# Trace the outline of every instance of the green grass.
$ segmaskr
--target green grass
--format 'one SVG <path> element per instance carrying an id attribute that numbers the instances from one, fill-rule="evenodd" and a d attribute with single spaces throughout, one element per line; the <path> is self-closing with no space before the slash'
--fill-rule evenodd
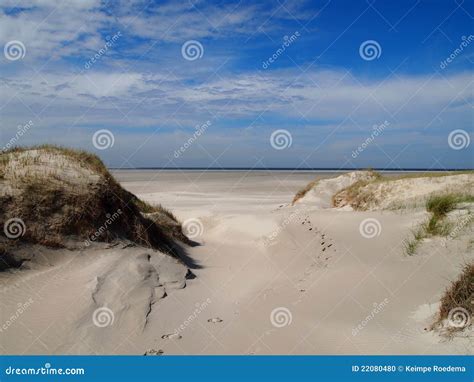
<path id="1" fill-rule="evenodd" d="M 421 224 L 416 230 L 412 232 L 412 238 L 405 240 L 404 245 L 405 253 L 410 256 L 414 254 L 420 243 L 425 238 L 431 236 L 447 236 L 451 233 L 453 226 L 452 222 L 446 221 L 446 216 L 451 212 L 457 208 L 460 203 L 470 203 L 474 202 L 474 195 L 464 194 L 457 194 L 451 193 L 449 194 L 435 195 L 430 197 L 425 204 L 426 209 L 431 215 L 427 222 Z"/>
<path id="2" fill-rule="evenodd" d="M 428 199 L 426 203 L 426 207 L 427 211 L 432 213 L 434 217 L 435 216 L 441 218 L 445 216 L 450 212 L 455 209 L 458 202 L 459 196 L 454 194 L 447 194 L 443 195 L 433 196 Z"/>
<path id="3" fill-rule="evenodd" d="M 431 236 L 448 236 L 451 231 L 452 227 L 451 223 L 447 222 L 442 218 L 441 218 L 436 215 L 432 215 L 428 221 L 426 225 L 426 233 Z"/>
<path id="4" fill-rule="evenodd" d="M 413 237 L 404 241 L 404 245 L 405 253 L 410 256 L 414 255 L 422 240 L 426 237 L 425 232 L 425 224 L 422 224 L 422 225 L 412 232 Z"/>
<path id="5" fill-rule="evenodd" d="M 429 235 L 438 236 L 448 236 L 452 228 L 452 224 L 444 220 L 447 214 L 455 209 L 460 203 L 467 202 L 474 202 L 474 195 L 456 194 L 444 194 L 430 197 L 426 203 L 426 210 L 432 214 L 426 226 L 426 231 Z"/>

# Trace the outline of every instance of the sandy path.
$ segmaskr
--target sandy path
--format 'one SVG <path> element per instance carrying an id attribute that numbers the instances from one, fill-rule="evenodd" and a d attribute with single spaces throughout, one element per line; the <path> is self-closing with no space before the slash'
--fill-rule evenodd
<path id="1" fill-rule="evenodd" d="M 191 220 L 197 227 L 199 246 L 188 248 L 188 254 L 199 266 L 192 270 L 196 278 L 185 280 L 186 269 L 170 257 L 138 247 L 119 246 L 108 248 L 106 244 L 96 244 L 84 252 L 61 250 L 35 253 L 38 260 L 30 270 L 0 273 L 1 314 L 0 351 L 5 354 L 142 354 L 149 349 L 162 350 L 167 354 L 461 354 L 473 352 L 472 335 L 444 342 L 436 333 L 423 330 L 430 324 L 442 292 L 459 273 L 463 262 L 474 257 L 471 231 L 446 246 L 439 239 L 425 243 L 414 257 L 403 256 L 402 242 L 416 222 L 424 218 L 423 212 L 355 212 L 316 209 L 306 204 L 288 206 L 297 190 L 314 178 L 314 174 L 266 173 L 194 173 L 124 171 L 114 173 L 124 187 L 150 202 L 160 203 L 169 208 L 183 221 Z M 113 322 L 103 328 L 93 323 L 94 311 L 105 306 L 113 312 Z M 360 234 L 360 224 L 366 219 L 377 219 L 379 235 L 368 239 Z M 17 318 L 10 318 L 26 302 Z"/>
<path id="2" fill-rule="evenodd" d="M 190 255 L 203 267 L 193 271 L 198 277 L 188 281 L 188 287 L 161 301 L 150 317 L 152 324 L 146 329 L 147 346 L 164 349 L 165 353 L 244 354 L 248 353 L 283 354 L 322 354 L 359 353 L 416 354 L 433 353 L 443 354 L 472 352 L 472 338 L 441 341 L 438 335 L 426 331 L 443 290 L 458 273 L 464 260 L 473 256 L 472 250 L 468 251 L 466 238 L 450 243 L 447 249 L 436 243 L 427 243 L 418 254 L 410 258 L 403 256 L 402 242 L 416 222 L 425 216 L 419 212 L 401 214 L 390 212 L 365 213 L 312 210 L 307 207 L 279 207 L 289 201 L 302 183 L 287 174 L 272 174 L 273 189 L 267 188 L 268 177 L 249 179 L 240 174 L 223 174 L 221 181 L 204 179 L 189 185 L 190 174 L 184 178 L 179 191 L 165 189 L 157 192 L 155 182 L 122 182 L 123 186 L 150 202 L 160 202 L 175 211 L 180 219 L 198 219 L 202 224 L 201 246 L 190 249 Z M 371 239 L 363 237 L 359 230 L 360 223 L 367 218 L 377 218 L 381 226 L 381 234 Z M 208 299 L 212 301 L 180 331 L 181 339 L 160 339 L 162 333 L 172 333 L 193 314 L 194 305 Z M 272 324 L 271 313 L 280 312 Z M 217 317 L 223 320 L 218 323 L 207 322 Z M 276 231 L 275 239 L 265 245 Z"/>

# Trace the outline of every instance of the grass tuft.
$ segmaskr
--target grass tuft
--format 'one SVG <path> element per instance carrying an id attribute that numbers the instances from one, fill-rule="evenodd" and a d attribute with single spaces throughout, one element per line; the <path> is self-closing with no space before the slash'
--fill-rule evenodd
<path id="1" fill-rule="evenodd" d="M 447 289 L 442 297 L 437 320 L 433 327 L 435 327 L 440 324 L 443 320 L 448 319 L 456 310 L 460 312 L 460 308 L 463 310 L 458 318 L 465 319 L 465 325 L 456 326 L 448 323 L 448 331 L 453 332 L 460 331 L 466 328 L 470 322 L 472 324 L 472 318 L 474 314 L 474 306 L 473 302 L 474 294 L 474 263 L 469 263 L 464 266 L 461 274 L 457 280 L 453 282 Z M 470 317 L 465 316 L 466 311 Z"/>
<path id="2" fill-rule="evenodd" d="M 120 238 L 125 239 L 175 255 L 178 249 L 174 240 L 184 240 L 181 230 L 181 225 L 173 214 L 162 206 L 153 206 L 141 200 L 121 187 L 97 156 L 84 151 L 48 145 L 29 148 L 14 148 L 0 155 L 0 169 L 4 192 L 0 194 L 0 226 L 11 218 L 21 218 L 26 226 L 26 231 L 16 242 L 35 243 L 52 247 L 62 246 L 68 237 L 109 242 Z M 34 155 L 17 156 L 29 150 L 35 150 Z M 153 219 L 148 217 L 149 212 L 155 214 Z M 16 169 L 21 170 L 21 178 L 17 173 Z M 82 169 L 90 170 L 83 174 Z M 78 182 L 69 182 L 75 178 Z"/>
<path id="3" fill-rule="evenodd" d="M 452 232 L 453 224 L 446 220 L 446 216 L 451 212 L 457 208 L 459 204 L 465 202 L 469 203 L 474 202 L 474 195 L 462 194 L 448 193 L 450 194 L 435 195 L 431 196 L 426 202 L 425 208 L 431 215 L 427 222 L 422 223 L 416 230 L 412 232 L 412 237 L 404 242 L 405 253 L 410 256 L 414 254 L 420 243 L 425 238 L 431 236 L 448 236 Z"/>
<path id="4" fill-rule="evenodd" d="M 393 182 L 405 179 L 428 178 L 440 178 L 448 176 L 463 175 L 473 175 L 474 171 L 471 170 L 459 171 L 444 172 L 405 174 L 398 176 L 384 176 L 377 172 L 373 171 L 374 179 L 367 181 L 359 181 L 333 195 L 333 206 L 340 207 L 348 204 L 356 210 L 366 210 L 379 204 L 384 200 L 385 195 L 390 194 Z M 394 205 L 389 205 L 388 209 L 395 209 L 408 208 L 406 204 Z M 470 202 L 474 201 L 474 195 L 465 195 L 466 202 Z"/>
<path id="5" fill-rule="evenodd" d="M 425 232 L 425 226 L 423 223 L 422 225 L 412 232 L 412 236 L 411 238 L 404 241 L 404 245 L 405 253 L 410 256 L 414 255 L 422 240 L 426 237 Z"/>
<path id="6" fill-rule="evenodd" d="M 298 200 L 302 198 L 317 184 L 318 180 L 319 179 L 315 179 L 315 180 L 309 183 L 304 187 L 297 192 L 294 197 L 292 201 L 292 205 L 294 205 Z"/>
<path id="7" fill-rule="evenodd" d="M 435 216 L 441 218 L 445 216 L 450 212 L 455 209 L 459 199 L 459 196 L 454 194 L 447 194 L 443 195 L 431 196 L 426 203 L 426 207 L 427 211 L 431 212 Z"/>

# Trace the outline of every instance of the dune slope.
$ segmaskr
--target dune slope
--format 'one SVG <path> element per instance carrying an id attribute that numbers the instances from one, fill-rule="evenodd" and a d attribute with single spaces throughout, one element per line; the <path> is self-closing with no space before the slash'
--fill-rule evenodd
<path id="1" fill-rule="evenodd" d="M 145 203 L 119 185 L 96 156 L 83 152 L 47 146 L 30 149 L 13 150 L 0 155 L 0 220 L 3 230 L 0 240 L 0 278 L 2 305 L 1 316 L 4 323 L 0 330 L 0 341 L 6 353 L 115 353 L 135 333 L 141 333 L 147 325 L 147 318 L 156 303 L 174 290 L 185 286 L 188 269 L 180 258 L 184 256 L 184 249 L 175 240 L 189 241 L 181 232 L 181 225 L 171 213 L 159 206 L 155 207 Z M 31 337 L 40 334 L 41 341 Z"/>

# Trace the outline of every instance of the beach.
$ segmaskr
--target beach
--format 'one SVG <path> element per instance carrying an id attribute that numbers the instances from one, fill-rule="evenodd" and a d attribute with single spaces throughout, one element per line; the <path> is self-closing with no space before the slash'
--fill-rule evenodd
<path id="1" fill-rule="evenodd" d="M 464 259 L 463 241 L 450 244 L 448 249 L 428 244 L 417 257 L 409 258 L 403 254 L 403 241 L 415 224 L 424 218 L 424 211 L 379 211 L 367 212 L 324 210 L 289 205 L 298 189 L 312 179 L 337 175 L 333 173 L 258 171 L 211 172 L 195 171 L 124 170 L 113 173 L 124 187 L 150 203 L 160 203 L 173 210 L 181 221 L 197 218 L 202 224 L 195 239 L 202 245 L 189 249 L 189 255 L 203 268 L 191 270 L 198 276 L 188 281 L 186 289 L 176 291 L 172 298 L 161 300 L 162 308 L 155 310 L 159 333 L 171 333 L 192 314 L 194 304 L 210 300 L 206 307 L 181 334 L 180 340 L 157 340 L 157 345 L 167 353 L 186 354 L 431 354 L 464 353 L 469 349 L 467 340 L 441 342 L 438 335 L 428 330 L 442 292 L 459 273 Z M 361 236 L 359 228 L 361 220 L 375 218 L 382 224 L 380 235 L 370 239 Z M 208 319 L 217 318 L 223 322 L 209 324 Z M 168 320 L 159 320 L 165 314 Z M 272 310 L 275 316 L 272 324 Z"/>
<path id="2" fill-rule="evenodd" d="M 0 103 L 0 380 L 33 379 L 35 375 L 53 376 L 53 380 L 79 375 L 83 381 L 125 380 L 220 381 L 366 380 L 471 379 L 474 350 L 474 226 L 473 33 L 474 1 L 354 1 L 199 1 L 7 0 L 0 3 L 0 45 L 2 49 Z"/>
<path id="3" fill-rule="evenodd" d="M 0 333 L 2 352 L 8 354 L 371 354 L 464 354 L 472 352 L 470 328 L 448 340 L 432 329 L 443 293 L 459 275 L 464 264 L 473 259 L 471 227 L 451 241 L 435 237 L 425 239 L 415 255 L 406 256 L 404 243 L 412 229 L 426 218 L 428 212 L 419 208 L 388 210 L 355 211 L 347 207 L 328 207 L 328 191 L 350 178 L 334 172 L 248 171 L 112 170 L 112 174 L 122 187 L 150 205 L 159 205 L 172 212 L 182 224 L 183 233 L 192 241 L 182 247 L 179 259 L 128 241 L 92 242 L 81 248 L 50 249 L 40 246 L 27 247 L 31 255 L 20 269 L 0 273 L 5 322 Z M 307 195 L 297 202 L 292 202 L 297 191 L 317 178 L 321 194 Z"/>

